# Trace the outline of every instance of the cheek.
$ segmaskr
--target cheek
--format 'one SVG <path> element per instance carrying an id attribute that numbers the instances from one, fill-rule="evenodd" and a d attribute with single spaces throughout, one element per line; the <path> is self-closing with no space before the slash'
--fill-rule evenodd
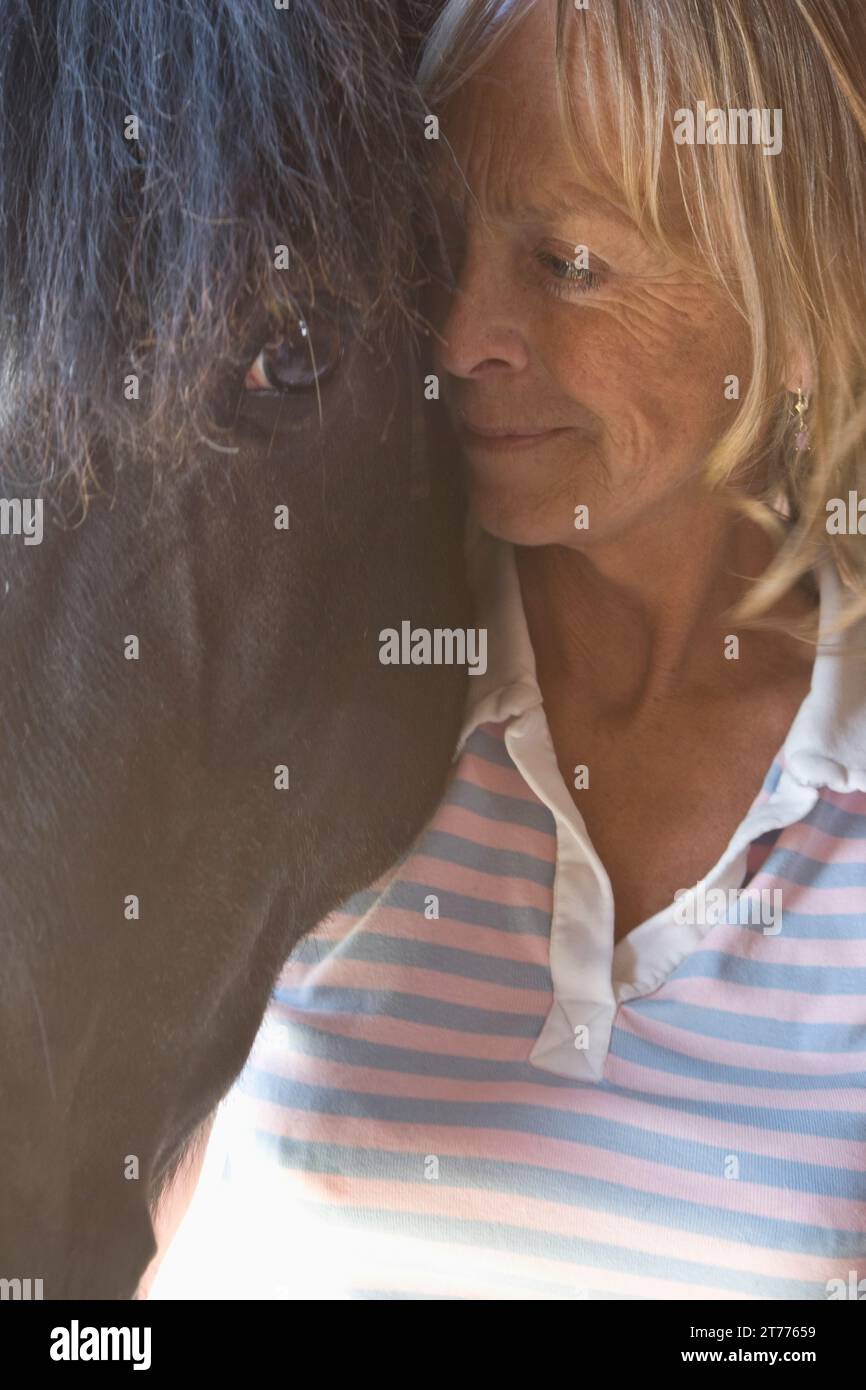
<path id="1" fill-rule="evenodd" d="M 733 311 L 721 308 L 692 287 L 683 289 L 683 309 L 649 296 L 613 298 L 590 306 L 554 305 L 554 312 L 535 326 L 540 358 L 558 393 L 570 402 L 570 418 L 605 440 L 619 465 L 652 464 L 652 455 L 663 451 L 672 464 L 693 463 L 695 453 L 706 449 L 731 424 L 737 405 L 725 393 L 731 375 L 738 376 L 741 396 L 746 389 L 750 360 L 748 331 Z"/>
<path id="2" fill-rule="evenodd" d="M 590 447 L 603 458 L 606 472 L 615 476 L 646 460 L 670 434 L 670 381 L 654 355 L 627 330 L 614 308 L 572 309 L 570 314 L 558 306 L 559 311 L 538 329 L 539 357 L 545 376 L 554 384 L 557 400 L 568 403 L 563 412 L 570 423 L 584 435 L 581 452 Z M 572 448 L 581 441 L 571 440 Z"/>
<path id="3" fill-rule="evenodd" d="M 557 303 L 535 322 L 533 336 L 539 362 L 561 395 L 573 403 L 576 423 L 584 413 L 587 424 L 608 427 L 618 415 L 631 408 L 649 410 L 653 402 L 670 393 L 672 341 L 645 311 L 627 301 L 609 298 L 592 304 Z"/>
<path id="4" fill-rule="evenodd" d="M 678 417 L 692 439 L 711 437 L 731 422 L 730 402 L 725 397 L 726 378 L 736 374 L 744 384 L 750 368 L 751 353 L 748 327 L 728 302 L 720 298 L 718 292 L 692 283 L 666 285 L 663 292 L 644 295 L 635 306 L 628 306 L 623 319 L 631 329 L 636 322 L 639 328 L 632 336 L 645 338 L 646 350 L 641 358 L 632 357 L 629 365 L 668 417 Z"/>
<path id="5" fill-rule="evenodd" d="M 576 415 L 581 411 L 594 414 L 601 374 L 598 369 L 600 341 L 599 326 L 577 312 L 569 316 L 556 305 L 553 312 L 536 324 L 534 336 L 536 355 L 545 376 L 555 384 L 557 393 L 577 407 Z"/>

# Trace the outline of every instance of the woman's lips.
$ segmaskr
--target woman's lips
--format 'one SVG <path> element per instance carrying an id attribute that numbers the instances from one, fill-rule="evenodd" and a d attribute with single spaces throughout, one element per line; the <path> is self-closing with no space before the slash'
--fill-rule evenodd
<path id="1" fill-rule="evenodd" d="M 460 430 L 464 443 L 471 448 L 507 452 L 531 448 L 565 431 L 563 427 L 539 430 L 535 429 L 502 428 L 490 429 L 475 426 L 464 420 L 460 425 Z"/>

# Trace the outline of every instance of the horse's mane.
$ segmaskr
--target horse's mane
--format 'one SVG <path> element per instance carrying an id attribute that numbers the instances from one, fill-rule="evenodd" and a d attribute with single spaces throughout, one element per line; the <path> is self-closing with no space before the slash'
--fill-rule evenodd
<path id="1" fill-rule="evenodd" d="M 107 440 L 116 455 L 182 456 L 188 419 L 205 373 L 236 344 L 238 294 L 278 307 L 308 305 L 313 290 L 349 291 L 369 326 L 391 321 L 409 301 L 412 230 L 409 213 L 423 191 L 423 169 L 417 153 L 423 132 L 422 107 L 408 78 L 402 48 L 407 39 L 394 0 L 292 0 L 285 10 L 268 0 L 4 0 L 0 22 L 0 471 L 33 481 L 86 480 L 94 449 Z M 123 380 L 132 372 L 142 379 L 141 400 L 127 400 Z M 274 247 L 289 246 L 290 270 L 276 269 Z M 131 115 L 138 120 L 138 140 L 125 138 Z M 419 18 L 418 0 L 398 8 Z"/>

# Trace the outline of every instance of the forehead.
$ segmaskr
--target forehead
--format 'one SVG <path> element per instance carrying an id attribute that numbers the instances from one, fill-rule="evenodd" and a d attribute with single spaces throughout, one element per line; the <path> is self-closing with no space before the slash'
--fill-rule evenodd
<path id="1" fill-rule="evenodd" d="M 505 221 L 546 220 L 577 213 L 616 223 L 620 230 L 634 232 L 636 226 L 624 207 L 581 182 L 574 153 L 573 134 L 566 128 L 559 102 L 555 46 L 555 4 L 541 2 L 523 17 L 447 104 L 443 116 L 444 140 L 435 161 L 433 188 L 438 197 L 464 208 L 469 203 L 486 217 Z M 578 122 L 586 113 L 577 84 L 569 84 Z"/>
<path id="2" fill-rule="evenodd" d="M 505 220 L 575 214 L 615 224 L 615 230 L 636 234 L 639 214 L 627 207 L 625 195 L 602 170 L 596 149 L 591 108 L 582 84 L 583 57 L 578 46 L 587 42 L 586 31 L 575 26 L 566 32 L 566 74 L 573 126 L 567 127 L 560 99 L 556 57 L 555 4 L 542 0 L 511 31 L 448 102 L 441 117 L 444 137 L 434 157 L 434 188 L 437 195 L 464 208 L 470 202 L 487 217 Z M 669 234 L 689 243 L 689 225 L 671 150 L 661 151 L 659 196 Z M 618 95 L 609 89 L 600 52 L 589 55 L 600 94 L 598 139 L 605 142 L 605 155 L 619 150 Z M 576 143 L 590 174 L 581 169 L 576 152 Z"/>
<path id="3" fill-rule="evenodd" d="M 442 122 L 446 138 L 437 161 L 435 184 L 437 194 L 459 200 L 466 185 L 488 212 L 508 214 L 519 199 L 547 190 L 573 172 L 567 139 L 556 104 L 556 76 L 552 6 L 540 5 L 527 15 L 451 98 L 445 109 Z"/>

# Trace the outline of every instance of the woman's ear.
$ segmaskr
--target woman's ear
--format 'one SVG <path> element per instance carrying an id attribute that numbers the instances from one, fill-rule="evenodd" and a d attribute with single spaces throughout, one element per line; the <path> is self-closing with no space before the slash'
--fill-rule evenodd
<path id="1" fill-rule="evenodd" d="M 810 358 L 803 347 L 798 347 L 790 354 L 789 363 L 785 378 L 785 389 L 794 393 L 801 389 L 806 396 L 812 391 L 814 376 L 813 366 Z"/>

